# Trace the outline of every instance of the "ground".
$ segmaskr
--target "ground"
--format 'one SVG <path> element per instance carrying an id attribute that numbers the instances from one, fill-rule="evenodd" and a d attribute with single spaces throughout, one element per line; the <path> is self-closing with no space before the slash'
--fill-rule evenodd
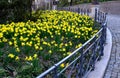
<path id="1" fill-rule="evenodd" d="M 110 58 L 108 66 L 105 73 L 104 78 L 120 78 L 120 1 L 111 1 L 109 2 L 108 2 L 100 4 L 101 8 L 100 6 L 101 10 L 102 10 L 106 12 L 108 12 L 107 21 L 108 19 L 108 25 L 107 25 L 110 30 L 112 34 L 112 41 L 113 39 L 112 44 L 111 58 Z"/>

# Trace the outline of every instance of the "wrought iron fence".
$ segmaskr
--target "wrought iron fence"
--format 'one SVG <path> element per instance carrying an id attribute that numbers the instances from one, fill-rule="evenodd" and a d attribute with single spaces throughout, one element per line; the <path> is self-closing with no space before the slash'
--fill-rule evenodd
<path id="1" fill-rule="evenodd" d="M 95 24 L 94 24 L 96 27 L 96 21 L 98 25 L 98 22 L 100 26 L 101 26 L 99 31 L 90 39 L 86 42 L 79 48 L 77 49 L 68 56 L 63 59 L 47 70 L 38 76 L 37 78 L 86 78 L 87 76 L 90 72 L 91 71 L 95 69 L 95 63 L 102 58 L 100 57 L 104 55 L 103 51 L 104 49 L 104 44 L 106 40 L 106 29 L 107 25 L 106 20 L 106 13 L 101 12 L 96 9 L 95 12 L 95 16 L 94 21 L 95 19 Z M 79 8 L 77 8 L 73 10 L 70 8 L 63 8 L 58 10 L 65 10 L 77 12 L 81 14 L 81 13 L 83 10 Z M 88 14 L 88 13 L 83 12 L 85 13 L 83 14 Z M 87 12 L 87 10 L 85 11 Z"/>
<path id="2" fill-rule="evenodd" d="M 75 12 L 82 15 L 88 15 L 89 16 L 91 10 L 89 9 L 78 8 L 72 7 L 59 7 L 56 9 L 60 10 L 64 10 L 68 11 Z"/>

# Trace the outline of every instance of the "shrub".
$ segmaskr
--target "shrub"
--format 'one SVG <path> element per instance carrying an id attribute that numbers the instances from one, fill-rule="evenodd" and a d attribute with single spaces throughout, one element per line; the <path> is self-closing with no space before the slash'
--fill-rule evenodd
<path id="1" fill-rule="evenodd" d="M 21 21 L 25 21 L 29 19 L 30 19 L 31 15 L 30 15 L 32 10 L 31 9 L 32 5 L 31 7 L 32 3 L 33 0 L 0 0 L 0 24 L 5 23 L 9 23 L 13 21 L 16 22 Z"/>

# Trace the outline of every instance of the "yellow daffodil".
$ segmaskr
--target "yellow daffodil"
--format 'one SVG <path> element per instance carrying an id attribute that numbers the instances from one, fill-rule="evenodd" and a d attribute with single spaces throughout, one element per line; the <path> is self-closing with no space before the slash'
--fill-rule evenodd
<path id="1" fill-rule="evenodd" d="M 23 46 L 25 46 L 25 43 L 23 42 L 20 44 Z"/>
<path id="2" fill-rule="evenodd" d="M 7 55 L 9 56 L 7 57 L 14 58 L 15 56 L 15 55 L 11 53 Z"/>
<path id="3" fill-rule="evenodd" d="M 9 45 L 12 45 L 13 44 L 10 40 L 9 43 Z"/>
<path id="4" fill-rule="evenodd" d="M 33 56 L 34 58 L 38 58 L 36 57 L 39 55 L 35 54 Z"/>
<path id="5" fill-rule="evenodd" d="M 49 51 L 50 55 L 52 52 L 50 49 Z"/>
<path id="6" fill-rule="evenodd" d="M 0 38 L 4 37 L 3 36 L 3 33 L 0 33 Z"/>
<path id="7" fill-rule="evenodd" d="M 32 61 L 33 60 L 32 56 L 29 56 L 28 61 Z"/>
<path id="8" fill-rule="evenodd" d="M 15 59 L 17 62 L 19 59 L 19 57 L 17 55 Z"/>
<path id="9" fill-rule="evenodd" d="M 63 68 L 65 67 L 65 64 L 63 63 L 59 66 Z"/>
<path id="10" fill-rule="evenodd" d="M 16 51 L 19 52 L 20 52 L 20 50 L 17 46 Z"/>

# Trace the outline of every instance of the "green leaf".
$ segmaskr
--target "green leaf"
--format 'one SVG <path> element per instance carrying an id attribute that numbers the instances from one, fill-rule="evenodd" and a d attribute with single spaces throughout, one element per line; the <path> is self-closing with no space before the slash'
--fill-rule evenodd
<path id="1" fill-rule="evenodd" d="M 2 53 L 4 52 L 0 51 L 0 57 L 4 54 Z"/>
<path id="2" fill-rule="evenodd" d="M 0 41 L 0 48 L 3 48 L 4 47 L 4 43 L 3 42 L 1 43 Z"/>
<path id="3" fill-rule="evenodd" d="M 26 71 L 31 69 L 33 67 L 30 65 L 23 65 L 22 67 L 22 71 Z"/>
<path id="4" fill-rule="evenodd" d="M 0 74 L 3 74 L 7 71 L 5 69 L 1 68 L 0 69 Z"/>

